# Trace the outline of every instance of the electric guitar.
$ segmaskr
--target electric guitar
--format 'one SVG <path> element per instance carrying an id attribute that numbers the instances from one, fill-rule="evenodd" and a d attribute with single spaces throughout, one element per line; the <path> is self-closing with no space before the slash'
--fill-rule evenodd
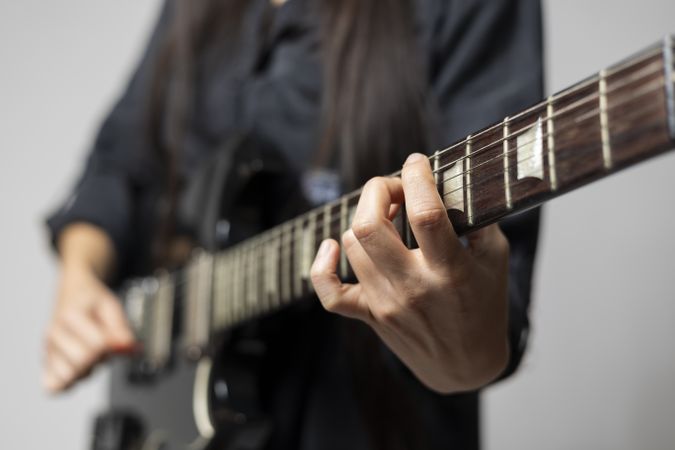
<path id="1" fill-rule="evenodd" d="M 320 241 L 326 238 L 337 238 L 349 228 L 361 191 L 355 191 L 218 252 L 197 251 L 182 270 L 129 281 L 121 294 L 130 322 L 143 348 L 137 354 L 114 362 L 110 402 L 112 411 L 98 418 L 93 449 L 173 450 L 252 447 L 267 436 L 270 426 L 258 405 L 254 379 L 243 373 L 255 372 L 257 358 L 264 349 L 245 336 L 231 339 L 240 325 L 281 310 L 312 295 L 309 270 Z M 659 43 L 499 123 L 479 131 L 429 157 L 439 192 L 455 229 L 460 236 L 527 209 L 675 147 L 675 39 L 669 36 Z M 403 208 L 395 221 L 404 242 L 411 248 L 415 243 Z M 343 253 L 339 267 L 340 276 L 348 277 L 351 270 Z M 229 223 L 218 221 L 219 232 L 227 234 Z"/>

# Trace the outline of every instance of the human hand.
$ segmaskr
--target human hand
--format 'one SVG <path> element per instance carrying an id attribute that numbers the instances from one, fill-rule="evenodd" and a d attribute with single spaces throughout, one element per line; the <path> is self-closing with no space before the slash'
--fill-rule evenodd
<path id="1" fill-rule="evenodd" d="M 436 391 L 444 393 L 472 390 L 487 384 L 503 371 L 508 361 L 507 314 L 508 242 L 496 224 L 467 235 L 469 244 L 465 249 L 455 233 L 437 190 L 427 158 L 420 154 L 412 154 L 403 166 L 401 178 L 374 178 L 365 185 L 350 229 L 342 237 L 343 246 L 359 284 L 342 284 L 336 274 L 340 246 L 332 239 L 322 243 L 311 270 L 311 279 L 323 306 L 329 311 L 366 322 L 423 384 Z M 391 220 L 397 206 L 404 202 L 412 230 L 419 245 L 418 249 L 410 250 L 405 247 Z"/>
<path id="2" fill-rule="evenodd" d="M 126 319 L 122 306 L 115 296 L 99 279 L 92 270 L 81 266 L 64 265 L 61 277 L 56 306 L 45 339 L 45 354 L 43 380 L 43 387 L 50 392 L 58 392 L 66 389 L 79 379 L 87 375 L 96 363 L 110 353 L 128 351 L 133 348 L 134 338 Z"/>

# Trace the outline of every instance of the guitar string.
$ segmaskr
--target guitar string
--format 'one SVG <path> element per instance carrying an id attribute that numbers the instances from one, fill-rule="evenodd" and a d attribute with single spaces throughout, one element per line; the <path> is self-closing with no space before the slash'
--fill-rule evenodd
<path id="1" fill-rule="evenodd" d="M 308 221 L 311 214 L 315 215 L 317 220 L 315 226 L 318 228 L 323 227 L 325 220 L 323 211 L 327 208 L 333 209 L 340 206 L 340 203 L 328 204 L 310 211 L 261 234 L 251 239 L 260 238 L 263 242 L 275 238 L 274 234 L 280 234 L 283 228 L 296 228 L 295 223 Z M 600 110 L 597 108 L 586 113 L 583 118 L 568 126 L 555 128 L 553 135 L 559 134 L 567 130 L 578 127 L 581 122 L 597 117 Z M 537 138 L 523 143 L 510 150 L 480 164 L 482 165 L 496 161 L 503 162 L 503 156 L 510 156 L 523 148 L 537 141 Z M 642 96 L 649 95 L 650 91 L 645 92 L 630 97 L 627 101 L 615 103 L 612 107 L 606 110 L 610 111 L 626 104 L 627 102 L 637 100 Z M 446 179 L 440 180 L 435 184 L 439 185 L 447 182 L 452 178 L 459 177 L 476 170 L 480 165 L 476 165 L 470 169 L 462 172 L 458 175 Z M 644 112 L 655 107 L 654 103 L 646 108 L 632 111 Z M 330 219 L 331 224 L 341 220 L 340 216 Z M 352 193 L 345 196 L 348 200 L 357 196 Z M 542 134 L 541 139 L 545 139 L 551 134 L 548 132 Z M 660 86 L 652 87 L 651 91 L 655 91 L 663 85 L 662 82 Z M 523 162 L 538 156 L 537 155 L 521 160 Z M 272 235 L 266 239 L 262 236 L 266 234 Z M 461 188 L 444 194 L 447 195 L 463 188 Z M 501 170 L 498 174 L 502 175 L 507 171 Z M 560 152 L 555 155 L 559 157 L 564 153 Z M 510 137 L 514 139 L 517 135 L 515 133 Z M 294 242 L 294 238 L 290 241 Z"/>
<path id="2" fill-rule="evenodd" d="M 281 255 L 282 252 L 291 254 L 292 259 L 297 260 L 299 255 L 295 255 L 295 247 L 307 239 L 303 232 L 297 239 L 297 222 L 304 223 L 299 217 L 249 239 L 243 241 L 216 254 L 215 257 L 234 257 L 234 252 L 238 251 L 246 253 L 267 245 L 274 240 L 278 240 L 276 247 L 278 251 L 277 263 L 288 258 L 288 255 Z M 323 208 L 312 210 L 315 215 L 314 248 L 321 239 L 317 239 L 317 234 L 323 231 L 325 221 Z M 501 169 L 462 187 L 443 194 L 446 196 L 458 191 L 463 190 L 470 186 L 478 185 L 496 177 L 503 177 L 505 170 Z M 632 115 L 636 116 L 660 107 L 659 104 L 650 103 L 648 107 L 632 110 Z M 575 153 L 579 153 L 576 149 L 571 148 L 556 154 L 557 160 L 562 160 Z M 586 117 L 578 121 L 574 126 L 583 121 L 597 116 L 599 109 L 595 109 L 586 113 Z M 333 217 L 332 212 L 329 217 L 330 230 L 335 223 L 343 221 L 342 217 Z M 509 151 L 508 154 L 512 154 L 524 146 L 530 144 L 535 141 L 529 141 Z M 555 134 L 574 127 L 570 126 L 553 130 Z M 641 96 L 648 95 L 648 92 L 638 95 L 632 96 L 630 100 L 636 100 Z M 585 153 L 595 153 L 595 148 L 585 149 Z M 509 183 L 509 188 L 518 185 L 521 181 Z M 617 103 L 611 109 L 623 106 L 625 102 Z M 523 162 L 538 156 L 534 155 L 520 161 Z M 542 134 L 541 140 L 545 139 L 549 133 Z M 187 283 L 187 279 L 183 283 L 179 282 L 178 286 Z M 501 154 L 499 158 L 494 158 L 493 162 L 501 158 Z M 444 183 L 439 181 L 436 185 Z M 453 209 L 452 205 L 447 209 Z M 289 249 L 284 252 L 284 248 Z"/>
<path id="3" fill-rule="evenodd" d="M 574 92 L 579 91 L 590 85 L 597 83 L 597 76 L 589 80 L 560 93 L 550 97 L 546 101 L 532 107 L 528 110 L 522 112 L 517 115 L 507 119 L 507 121 L 515 121 L 534 113 L 537 110 L 548 103 L 557 100 L 557 97 L 561 97 L 563 95 L 568 95 Z M 626 67 L 620 68 L 622 70 L 630 68 L 635 66 L 662 52 L 662 49 L 658 48 L 652 51 L 647 53 L 641 58 L 630 64 L 626 65 Z M 434 155 L 434 157 L 438 158 L 443 155 L 456 148 L 459 148 L 468 144 L 466 139 L 457 143 L 452 146 L 440 151 L 436 152 Z M 497 130 L 505 124 L 503 123 L 499 123 L 482 131 L 471 137 L 472 140 L 475 140 L 488 133 L 488 132 Z M 181 272 L 177 271 L 173 272 L 169 272 L 170 277 L 175 279 L 174 284 L 183 284 L 178 281 L 178 278 L 185 278 Z M 289 247 L 288 253 L 293 254 L 293 248 L 295 243 L 292 236 L 290 240 L 287 244 Z M 503 139 L 507 139 L 512 138 L 523 130 L 519 130 L 515 132 L 510 134 L 509 134 Z M 593 96 L 585 99 L 582 103 L 586 103 L 594 98 L 598 98 L 600 96 L 598 94 L 594 94 Z M 616 71 L 607 70 L 606 75 L 610 75 L 614 73 L 619 71 L 618 67 Z M 564 114 L 563 113 L 568 110 L 570 110 L 573 108 L 567 107 L 565 111 L 559 111 L 558 115 Z M 351 197 L 359 195 L 361 190 L 352 193 Z M 475 157 L 478 152 L 474 152 L 467 157 Z M 468 173 L 474 170 L 479 166 L 475 166 L 467 171 Z M 333 208 L 340 204 L 338 203 L 329 206 L 329 208 Z M 278 238 L 281 244 L 283 240 L 281 234 Z M 450 165 L 456 164 L 460 160 L 457 160 L 450 163 Z M 322 213 L 317 211 L 313 211 L 317 216 Z M 238 244 L 236 245 L 247 243 L 250 239 Z M 497 176 L 502 175 L 504 171 L 503 170 L 501 174 L 497 172 Z M 272 233 L 270 237 L 275 238 L 274 234 L 277 233 Z M 499 143 L 491 143 L 493 147 Z M 282 249 L 280 247 L 279 251 L 280 255 L 282 253 Z M 483 182 L 486 180 L 484 179 L 477 181 L 479 182 Z M 265 242 L 270 239 L 263 239 L 262 242 Z M 633 81 L 629 81 L 623 84 L 627 84 Z M 279 231 L 281 232 L 282 227 L 279 227 Z M 562 154 L 556 156 L 562 157 Z M 483 163 L 487 163 L 492 160 L 490 160 Z M 594 113 L 591 117 L 595 117 Z M 397 176 L 396 174 L 389 176 Z M 635 78 L 635 73 L 632 77 Z M 555 130 L 554 132 L 559 131 L 561 130 Z M 437 171 L 442 169 L 440 167 Z M 613 90 L 619 89 L 618 87 Z M 445 180 L 440 183 L 446 182 Z M 317 229 L 319 224 L 317 223 Z M 325 224 L 320 224 L 323 226 Z M 491 159 L 495 160 L 496 158 Z M 519 148 L 518 146 L 516 150 Z M 323 215 L 321 218 L 323 219 Z"/>
<path id="4" fill-rule="evenodd" d="M 436 171 L 441 171 L 463 160 L 476 157 L 484 151 L 497 147 L 505 141 L 512 139 L 518 135 L 531 129 L 536 123 L 532 123 L 517 130 L 509 133 L 505 136 L 482 147 L 474 151 L 469 155 L 465 155 L 442 166 L 436 169 Z M 594 93 L 585 97 L 578 101 L 556 111 L 551 115 L 540 116 L 542 122 L 554 119 L 577 109 L 593 100 L 598 101 L 600 97 L 599 93 Z M 629 80 L 625 83 L 607 90 L 606 95 L 621 89 L 637 81 L 661 73 L 662 69 L 650 72 Z M 503 129 L 505 122 L 503 121 L 495 130 L 503 133 Z M 464 140 L 464 147 L 471 141 L 479 140 L 471 136 L 470 141 Z M 433 154 L 430 158 L 436 158 L 442 155 Z M 510 117 L 506 119 L 506 123 L 514 121 Z M 651 84 L 647 84 L 645 87 L 654 86 Z M 662 81 L 659 87 L 665 85 Z M 463 150 L 460 146 L 457 150 Z"/>
<path id="5" fill-rule="evenodd" d="M 311 284 L 308 274 L 297 270 L 305 265 L 297 262 L 303 259 L 304 248 L 297 252 L 295 246 L 297 242 L 292 239 L 282 246 L 281 238 L 273 250 L 276 257 L 274 263 L 277 268 L 271 287 L 268 283 L 264 265 L 258 265 L 255 269 L 258 282 L 254 283 L 253 293 L 250 292 L 251 284 L 254 280 L 249 279 L 249 265 L 256 261 L 267 256 L 270 248 L 260 245 L 238 250 L 244 254 L 243 261 L 242 276 L 237 280 L 240 285 L 241 295 L 245 300 L 238 301 L 237 296 L 233 294 L 234 286 L 226 287 L 226 293 L 219 302 L 220 306 L 218 317 L 214 316 L 213 327 L 224 327 L 251 317 L 259 313 L 272 310 L 295 301 L 311 293 L 308 288 Z M 289 262 L 290 266 L 286 273 L 289 279 L 288 283 L 290 291 L 287 298 L 282 297 L 278 290 L 282 281 L 283 274 L 280 268 L 285 262 Z M 221 284 L 229 280 L 215 274 L 213 282 Z M 315 229 L 312 252 L 312 260 L 316 248 L 316 243 L 322 239 L 317 239 Z M 660 120 L 645 124 L 646 128 L 655 125 L 661 124 Z M 596 152 L 595 148 L 586 149 L 585 153 Z M 300 281 L 300 293 L 297 292 L 297 281 Z M 572 154 L 574 149 L 569 149 L 564 154 Z M 229 264 L 240 262 L 230 258 Z M 248 300 L 252 294 L 255 299 L 252 303 Z M 491 174 L 503 177 L 503 172 Z M 643 114 L 648 108 L 644 108 L 639 111 Z M 225 301 L 232 298 L 235 301 Z"/>
<path id="6" fill-rule="evenodd" d="M 511 156 L 521 148 L 539 141 L 538 137 L 523 143 L 512 150 L 500 154 L 456 175 L 438 181 L 436 184 L 441 185 L 455 178 L 461 177 L 474 171 L 480 167 L 487 165 L 491 163 L 496 163 L 501 166 L 505 156 Z M 598 117 L 600 112 L 600 108 L 590 111 L 575 120 L 574 126 L 562 127 L 551 132 L 542 133 L 541 138 L 541 142 L 547 138 L 576 127 L 583 122 Z M 631 101 L 638 99 L 642 95 L 647 95 L 658 90 L 661 86 L 657 86 L 656 88 L 646 91 L 642 94 L 639 94 L 628 100 L 615 106 L 623 106 Z M 661 109 L 662 105 L 650 103 L 650 106 L 637 110 L 632 110 L 631 113 L 637 111 L 638 113 L 651 112 L 652 109 Z M 540 155 L 535 155 L 516 161 L 520 164 L 533 158 L 540 156 L 545 157 L 543 153 Z M 556 158 L 564 155 L 562 152 L 558 153 L 555 150 L 553 153 L 557 160 L 563 158 Z M 462 189 L 461 187 L 444 194 L 448 195 Z M 623 115 L 621 119 L 632 118 L 636 117 Z M 507 170 L 502 169 L 498 174 L 503 175 Z M 479 180 L 484 180 L 483 175 Z M 604 111 L 611 111 L 611 109 L 607 109 Z M 559 144 L 561 142 L 555 141 Z"/>
<path id="7" fill-rule="evenodd" d="M 547 106 L 549 100 L 554 101 L 559 100 L 559 97 L 566 96 L 582 90 L 589 86 L 598 83 L 598 75 L 595 76 L 572 87 L 558 93 L 539 103 L 509 118 L 510 121 L 516 121 L 536 112 L 541 108 Z M 623 70 L 628 70 L 662 53 L 662 48 L 659 47 L 645 53 L 645 54 L 629 64 L 619 66 L 614 69 L 609 69 L 606 73 L 606 77 Z M 438 151 L 432 156 L 428 158 L 430 161 L 432 157 L 440 157 L 455 149 L 465 147 L 466 145 L 466 138 L 448 147 Z M 492 131 L 500 130 L 503 125 L 503 121 L 491 126 L 471 136 L 472 140 L 476 140 L 482 136 Z M 360 188 L 342 196 L 350 199 L 360 195 L 362 188 Z M 561 114 L 573 110 L 567 107 L 567 109 L 558 111 L 552 116 L 546 116 L 542 118 L 547 120 L 556 117 L 556 114 Z M 655 61 L 660 65 L 660 69 L 655 70 L 651 75 L 658 74 L 663 72 L 663 65 L 661 61 Z M 338 206 L 340 202 L 340 198 L 329 203 L 323 206 Z M 597 99 L 597 92 L 583 97 L 589 100 Z M 509 138 L 512 138 L 525 129 L 525 127 L 510 134 Z M 297 220 L 306 215 L 308 215 L 313 211 L 309 211 L 291 220 Z M 387 176 L 392 177 L 400 176 L 400 170 Z M 476 149 L 470 156 L 476 156 L 481 149 Z M 452 165 L 467 156 L 465 156 L 451 163 Z M 652 67 L 653 63 L 646 67 Z"/>
<path id="8" fill-rule="evenodd" d="M 318 219 L 315 227 L 324 226 L 323 211 L 319 211 L 327 207 L 332 209 L 340 205 L 341 202 L 332 202 L 325 205 L 317 210 L 310 211 L 288 222 L 279 225 L 270 230 L 264 232 L 257 236 L 238 243 L 223 251 L 228 252 L 235 249 L 235 247 L 254 244 L 253 240 L 261 242 L 255 242 L 255 245 L 259 245 L 263 243 L 267 243 L 273 239 L 282 239 L 274 235 L 278 234 L 281 235 L 284 228 L 295 228 L 292 223 L 295 222 L 304 221 L 306 216 L 310 214 L 315 214 L 319 220 Z M 569 107 L 556 111 L 557 115 L 572 111 L 574 109 L 579 107 L 584 103 L 593 98 L 598 98 L 598 94 L 592 94 L 586 98 L 584 102 L 577 102 L 575 108 Z M 433 157 L 437 157 L 449 151 L 454 147 L 467 144 L 465 142 L 461 142 L 442 151 L 436 153 Z M 349 194 L 345 195 L 346 201 L 361 194 L 361 189 L 360 189 Z M 507 139 L 513 139 L 524 129 L 529 129 L 532 127 L 530 126 L 509 134 Z M 568 127 L 561 127 L 555 130 L 554 133 L 559 133 L 565 129 L 572 128 L 577 125 L 579 121 Z M 508 153 L 512 153 L 518 150 L 523 146 L 531 144 L 534 140 L 519 145 Z M 291 237 L 289 242 L 285 243 L 292 248 L 297 244 L 295 237 Z M 477 150 L 469 156 L 474 157 L 480 152 L 485 151 L 485 148 L 490 146 L 486 146 Z M 474 167 L 455 176 L 461 176 L 476 169 L 479 166 L 474 166 Z M 500 153 L 500 156 L 484 162 L 481 164 L 485 164 L 491 161 L 499 159 L 505 155 Z M 591 111 L 591 119 L 600 111 L 597 109 Z M 503 122 L 491 127 L 496 130 L 503 126 Z M 621 105 L 623 102 L 618 102 L 611 108 L 607 108 L 608 111 Z M 484 131 L 473 136 L 472 139 L 486 133 L 489 130 L 484 130 Z M 518 117 L 524 116 L 524 112 L 516 116 L 514 116 L 508 120 L 514 120 Z M 331 220 L 331 225 L 341 219 L 339 217 Z M 440 184 L 449 181 L 449 178 L 438 182 Z M 635 95 L 628 100 L 634 100 L 639 97 Z M 389 176 L 397 176 L 401 173 L 399 172 Z M 530 109 L 532 110 L 536 109 L 540 105 L 538 105 Z M 639 62 L 642 62 L 651 56 L 648 56 Z M 657 88 L 663 85 L 662 81 Z M 542 138 L 542 139 L 548 135 L 547 132 Z M 456 164 L 457 161 L 454 161 L 450 164 Z M 541 119 L 548 119 L 548 116 Z M 490 145 L 495 146 L 496 142 Z M 636 65 L 640 63 L 638 62 L 633 64 Z M 497 174 L 503 174 L 503 171 Z M 478 180 L 476 183 L 480 182 L 482 180 Z M 635 78 L 631 81 L 634 82 Z M 576 89 L 580 89 L 578 86 Z"/>
<path id="9" fill-rule="evenodd" d="M 539 111 L 539 109 L 547 107 L 549 102 L 555 102 L 559 100 L 564 96 L 568 96 L 572 94 L 577 93 L 599 82 L 599 75 L 595 74 L 591 78 L 561 92 L 553 95 L 525 110 L 509 118 L 512 121 L 518 121 Z M 605 78 L 614 75 L 620 71 L 629 70 L 662 53 L 662 49 L 660 48 L 648 53 L 628 65 L 608 69 L 605 73 Z M 499 131 L 503 125 L 503 122 L 499 122 L 471 136 L 472 139 L 477 139 L 492 131 Z M 436 156 L 441 156 L 455 149 L 465 147 L 467 142 L 465 139 L 448 147 L 438 151 Z M 663 61 L 656 61 L 661 67 L 653 72 L 653 74 L 663 73 Z M 592 97 L 597 94 L 593 94 L 590 96 L 583 96 L 592 99 L 598 97 Z"/>
<path id="10" fill-rule="evenodd" d="M 284 247 L 281 238 L 273 250 L 276 256 L 274 263 L 278 267 L 289 261 L 291 269 L 287 272 L 291 286 L 288 299 L 284 300 L 281 295 L 268 291 L 269 286 L 263 270 L 262 277 L 260 273 L 264 266 L 260 264 L 257 268 L 258 277 L 262 279 L 262 283 L 256 282 L 254 295 L 257 300 L 252 303 L 247 300 L 237 301 L 234 295 L 227 297 L 236 300 L 227 302 L 223 299 L 220 303 L 227 306 L 221 306 L 221 317 L 214 321 L 214 326 L 223 327 L 251 317 L 265 311 L 270 311 L 289 303 L 296 301 L 311 292 L 304 284 L 312 285 L 307 273 L 298 272 L 298 259 L 302 260 L 305 248 L 296 253 L 295 229 L 291 229 L 291 239 L 287 241 Z M 264 246 L 264 241 L 252 247 L 240 249 L 246 255 L 243 259 L 250 258 L 257 260 L 268 255 L 269 248 Z M 248 271 L 244 268 L 244 276 L 239 281 L 247 292 L 250 287 L 248 277 Z M 312 261 L 313 260 L 317 242 L 321 241 L 316 235 L 320 228 L 318 222 L 313 237 Z M 276 269 L 277 273 L 272 286 L 273 290 L 279 287 L 281 280 L 281 269 Z M 573 148 L 569 148 L 565 152 L 561 152 L 559 161 L 564 159 L 575 152 Z M 651 107 L 638 109 L 638 114 L 643 114 L 661 106 L 652 104 Z M 504 171 L 495 171 L 486 178 L 503 177 Z M 659 120 L 646 123 L 643 127 L 648 128 L 654 125 L 659 125 L 663 121 Z M 596 146 L 585 149 L 584 153 L 597 153 Z M 295 284 L 300 279 L 300 295 L 297 295 Z M 482 178 L 479 182 L 468 184 L 475 185 L 487 180 Z M 214 277 L 214 283 L 218 283 L 219 276 Z M 250 260 L 245 262 L 245 266 L 251 264 Z M 514 186 L 519 183 L 509 183 L 509 186 Z M 451 210 L 456 204 L 446 207 Z M 331 220 L 332 224 L 337 220 Z M 634 118 L 635 114 L 628 119 Z M 249 294 L 243 296 L 248 298 Z M 221 278 L 220 283 L 224 282 Z"/>
<path id="11" fill-rule="evenodd" d="M 490 146 L 495 146 L 504 141 L 504 137 L 495 142 L 487 145 L 474 151 L 469 155 L 465 155 L 445 165 L 447 167 L 467 158 L 473 158 L 488 150 Z M 351 192 L 332 202 L 326 204 L 319 208 L 328 207 L 337 207 L 342 201 L 343 197 L 347 202 L 361 195 L 362 188 Z M 546 121 L 558 115 L 571 112 L 575 108 L 567 108 L 559 110 L 554 114 L 541 117 L 542 121 Z M 451 149 L 455 148 L 459 145 L 466 146 L 466 140 L 428 157 L 429 161 L 442 155 Z M 525 130 L 528 130 L 533 126 L 531 125 L 510 133 L 506 139 L 514 139 Z M 293 219 L 288 222 L 304 220 L 311 214 L 317 214 L 316 210 L 311 210 Z M 573 123 L 567 127 L 560 127 L 553 131 L 556 133 L 573 127 L 577 124 Z M 623 103 L 617 102 L 606 110 L 610 111 Z M 387 176 L 388 177 L 400 177 L 401 170 Z M 661 80 L 661 84 L 655 83 L 654 87 L 654 91 L 665 84 Z M 467 171 L 463 171 L 453 176 L 459 177 L 465 175 Z M 496 130 L 503 126 L 503 122 L 501 122 L 493 128 Z M 591 94 L 590 97 L 597 99 L 597 94 Z M 523 147 L 534 141 L 532 141 L 522 144 Z M 434 174 L 443 169 L 439 168 L 433 172 Z M 628 101 L 636 100 L 632 96 Z M 512 151 L 516 151 L 522 147 L 517 147 Z M 479 135 L 477 133 L 472 139 Z M 577 108 L 582 105 L 576 105 Z M 591 111 L 600 111 L 596 109 Z"/>

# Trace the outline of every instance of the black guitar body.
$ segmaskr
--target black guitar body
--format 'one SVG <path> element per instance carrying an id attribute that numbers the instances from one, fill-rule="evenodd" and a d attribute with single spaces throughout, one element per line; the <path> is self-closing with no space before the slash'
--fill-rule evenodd
<path id="1" fill-rule="evenodd" d="M 110 411 L 99 417 L 94 439 L 93 449 L 146 450 L 184 450 L 247 449 L 260 448 L 268 437 L 271 427 L 262 414 L 258 397 L 257 362 L 265 348 L 256 340 L 239 340 L 235 349 L 229 341 L 211 356 L 205 356 L 194 362 L 179 356 L 164 373 L 159 373 L 144 380 L 136 376 L 133 360 L 119 358 L 112 363 L 110 394 Z"/>
<path id="2" fill-rule="evenodd" d="M 270 421 L 265 417 L 259 394 L 261 366 L 264 362 L 267 338 L 262 337 L 261 324 L 274 322 L 274 316 L 239 326 L 211 340 L 198 354 L 186 350 L 183 326 L 185 312 L 183 298 L 187 295 L 176 282 L 171 329 L 171 353 L 167 363 L 161 368 L 150 365 L 143 353 L 113 359 L 109 397 L 110 409 L 96 419 L 92 450 L 252 450 L 264 448 L 272 429 Z M 288 176 L 285 163 L 272 156 L 273 152 L 245 138 L 236 138 L 227 143 L 204 168 L 182 197 L 181 220 L 192 229 L 192 237 L 202 248 L 212 251 L 230 246 L 292 216 L 305 208 L 297 181 Z"/>

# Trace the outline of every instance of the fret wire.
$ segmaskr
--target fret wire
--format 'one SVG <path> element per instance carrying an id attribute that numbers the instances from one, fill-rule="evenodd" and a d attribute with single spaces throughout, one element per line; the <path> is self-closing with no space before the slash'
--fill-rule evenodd
<path id="1" fill-rule="evenodd" d="M 348 205 L 347 198 L 344 196 L 340 203 L 340 227 L 342 232 L 345 232 L 348 228 Z M 340 245 L 340 271 L 343 279 L 348 276 L 348 270 L 346 254 L 342 245 Z"/>
<path id="2" fill-rule="evenodd" d="M 553 98 L 549 96 L 547 103 L 547 133 L 549 174 L 550 186 L 553 191 L 557 191 L 557 174 L 555 162 L 555 151 L 554 130 L 553 113 L 554 115 Z"/>
<path id="3" fill-rule="evenodd" d="M 473 225 L 473 204 L 472 193 L 471 184 L 472 186 L 471 178 L 472 172 L 471 163 L 472 141 L 472 136 L 470 135 L 466 138 L 465 157 L 465 167 L 468 167 L 465 171 L 465 178 L 464 189 L 466 197 L 466 201 L 467 221 L 469 225 Z"/>
<path id="4" fill-rule="evenodd" d="M 609 170 L 612 166 L 612 157 L 610 143 L 607 107 L 607 87 L 606 74 L 605 70 L 601 70 L 599 74 L 599 83 L 598 87 L 599 103 L 599 113 L 603 160 L 605 168 Z"/>
<path id="5" fill-rule="evenodd" d="M 293 292 L 296 297 L 302 296 L 302 268 L 303 242 L 304 235 L 303 228 L 304 219 L 300 218 L 295 221 L 294 230 L 295 241 L 293 247 Z"/>
<path id="6" fill-rule="evenodd" d="M 509 118 L 508 116 L 504 119 L 503 126 L 503 153 L 502 157 L 503 161 L 504 177 L 505 194 L 506 204 L 507 209 L 511 210 L 513 206 L 510 185 L 509 153 Z"/>

